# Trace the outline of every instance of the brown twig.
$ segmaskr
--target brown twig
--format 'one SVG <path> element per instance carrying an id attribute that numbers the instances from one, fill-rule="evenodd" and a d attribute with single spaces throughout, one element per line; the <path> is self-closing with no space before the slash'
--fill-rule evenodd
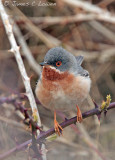
<path id="1" fill-rule="evenodd" d="M 30 125 L 36 129 L 42 130 L 40 128 L 37 124 L 38 123 L 35 123 L 33 119 L 29 114 L 27 109 L 26 109 L 22 103 L 22 102 L 19 101 L 23 100 L 28 98 L 24 95 L 22 95 L 16 96 L 18 95 L 13 95 L 9 97 L 1 97 L 0 100 L 0 105 L 4 103 L 11 104 L 13 104 L 16 110 L 18 110 L 23 114 L 24 114 L 25 119 L 24 120 L 24 121 L 28 119 L 29 119 L 29 125 Z"/>

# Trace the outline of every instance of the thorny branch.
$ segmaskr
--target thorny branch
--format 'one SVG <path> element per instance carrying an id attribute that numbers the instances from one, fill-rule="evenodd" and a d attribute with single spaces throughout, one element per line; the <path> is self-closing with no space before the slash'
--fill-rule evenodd
<path id="1" fill-rule="evenodd" d="M 41 126 L 41 122 L 39 114 L 36 103 L 34 97 L 33 93 L 31 88 L 30 81 L 29 77 L 27 75 L 22 59 L 20 54 L 19 47 L 16 42 L 13 32 L 12 25 L 10 23 L 9 18 L 5 10 L 1 0 L 0 1 L 0 12 L 1 18 L 3 23 L 9 40 L 11 47 L 10 52 L 13 52 L 18 65 L 18 67 L 20 71 L 24 85 L 26 90 L 26 94 L 28 98 L 30 105 L 30 106 L 32 109 L 33 114 L 36 114 L 36 122 L 38 126 Z M 36 130 L 37 135 L 39 135 L 39 130 Z M 25 109 L 24 111 L 24 114 L 27 116 L 29 116 L 25 114 L 27 113 Z M 34 133 L 32 128 L 32 130 L 32 136 Z M 44 156 L 45 158 L 41 157 L 45 160 L 47 158 Z M 43 143 L 43 147 L 44 149 L 44 145 Z"/>
<path id="2" fill-rule="evenodd" d="M 85 112 L 82 114 L 83 118 L 84 119 L 89 117 L 95 115 L 99 116 L 103 111 L 104 113 L 111 109 L 115 108 L 115 102 L 111 103 L 110 103 L 108 107 L 105 107 L 108 105 L 106 104 L 108 101 L 102 103 L 101 107 L 99 107 L 94 101 L 95 107 L 95 109 L 90 110 L 86 112 Z M 26 110 L 26 114 L 28 115 L 27 117 L 29 117 L 29 115 L 27 112 L 27 111 L 24 106 L 22 104 L 15 102 L 21 98 L 19 97 L 3 97 L 1 98 L 0 99 L 0 104 L 6 103 L 10 103 L 15 105 L 13 106 L 17 106 L 14 104 L 18 103 L 16 104 L 19 105 L 17 109 L 19 109 L 22 113 Z M 20 151 L 22 149 L 26 147 L 30 144 L 32 143 L 32 139 L 29 140 L 13 148 L 7 152 L 3 154 L 0 155 L 0 159 L 2 159 L 10 155 L 14 152 L 16 151 Z M 46 138 L 50 136 L 55 133 L 55 129 L 53 128 L 50 129 L 44 132 L 42 131 L 39 136 L 38 136 L 36 140 L 37 140 L 37 143 L 42 143 L 45 139 Z M 70 119 L 67 119 L 63 122 L 60 124 L 62 128 L 64 128 L 72 124 L 76 123 L 77 117 L 77 116 L 74 117 Z M 22 99 L 25 97 L 21 96 Z M 34 123 L 33 123 L 34 125 L 36 124 Z"/>
<path id="3" fill-rule="evenodd" d="M 10 24 L 8 16 L 5 10 L 4 9 L 3 5 L 1 1 L 1 0 L 0 1 L 0 14 L 5 28 L 9 41 L 11 45 L 11 47 L 10 51 L 13 52 L 17 62 L 22 78 L 25 86 L 26 92 L 26 94 L 30 103 L 30 105 L 32 108 L 33 113 L 35 109 L 37 110 L 37 107 L 33 94 L 30 84 L 30 80 L 28 76 L 27 75 L 22 59 L 19 51 L 19 45 L 18 47 L 12 30 L 12 25 Z M 40 117 L 38 112 L 37 112 L 38 118 L 38 122 L 39 126 L 41 126 L 41 122 Z"/>
<path id="4" fill-rule="evenodd" d="M 39 129 L 41 131 L 40 127 L 38 125 L 35 121 L 34 118 L 29 115 L 28 110 L 29 109 L 26 109 L 21 101 L 24 100 L 28 99 L 27 98 L 25 95 L 21 94 L 19 95 L 13 95 L 9 97 L 4 97 L 0 98 L 0 105 L 4 103 L 11 104 L 13 104 L 16 110 L 18 110 L 23 114 L 25 119 L 24 118 L 24 123 L 27 119 L 28 121 L 29 119 L 28 124 L 35 129 Z"/>

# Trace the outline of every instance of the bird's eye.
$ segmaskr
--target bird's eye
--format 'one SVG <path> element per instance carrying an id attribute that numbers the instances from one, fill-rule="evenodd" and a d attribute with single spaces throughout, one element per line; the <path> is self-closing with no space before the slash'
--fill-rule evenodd
<path id="1" fill-rule="evenodd" d="M 56 64 L 57 68 L 58 67 L 62 65 L 62 62 L 61 61 L 57 61 Z"/>

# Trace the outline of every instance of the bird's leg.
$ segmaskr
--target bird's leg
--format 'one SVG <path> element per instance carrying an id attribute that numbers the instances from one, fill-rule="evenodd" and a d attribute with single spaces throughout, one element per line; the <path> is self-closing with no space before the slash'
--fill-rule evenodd
<path id="1" fill-rule="evenodd" d="M 54 111 L 54 128 L 56 133 L 60 136 L 60 132 L 62 134 L 63 129 L 59 124 L 56 119 L 56 111 Z"/>
<path id="2" fill-rule="evenodd" d="M 78 106 L 76 106 L 77 110 L 77 122 L 80 122 L 81 124 L 82 119 L 82 115 L 81 111 Z"/>

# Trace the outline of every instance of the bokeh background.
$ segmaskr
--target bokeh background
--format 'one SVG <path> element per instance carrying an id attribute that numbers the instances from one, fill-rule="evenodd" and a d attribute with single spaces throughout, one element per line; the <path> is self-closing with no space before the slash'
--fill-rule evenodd
<path id="1" fill-rule="evenodd" d="M 106 99 L 106 95 L 110 93 L 113 103 L 115 100 L 115 0 L 92 0 L 82 1 L 85 5 L 79 7 L 71 2 L 73 1 L 61 0 L 52 1 L 27 0 L 7 1 L 3 0 L 3 3 L 11 21 L 14 31 L 15 37 L 20 48 L 20 50 L 28 76 L 31 77 L 31 85 L 34 93 L 37 80 L 40 74 L 40 68 L 38 63 L 42 61 L 47 51 L 51 48 L 57 46 L 62 46 L 74 55 L 83 55 L 84 57 L 83 67 L 89 71 L 92 82 L 90 94 L 85 102 L 80 106 L 82 109 L 82 113 L 95 107 L 92 101 L 93 98 L 98 105 L 101 105 L 102 101 Z M 115 160 L 115 109 L 108 111 L 106 118 L 102 114 L 100 124 L 96 116 L 93 116 L 84 120 L 82 124 L 78 124 L 73 128 L 70 126 L 64 129 L 63 136 L 55 138 L 54 140 L 50 139 L 46 140 L 47 156 L 47 160 L 85 160 Z M 10 96 L 13 94 L 24 93 L 25 90 L 19 70 L 13 53 L 9 52 L 10 46 L 1 18 L 0 21 L 0 98 Z M 13 147 L 31 138 L 31 132 L 23 122 L 23 118 L 20 112 L 15 110 L 11 104 L 0 105 L 0 154 L 4 153 Z M 45 109 L 39 104 L 38 107 L 44 131 L 53 126 L 53 113 Z M 83 6 L 85 6 L 87 1 L 95 7 L 96 6 L 102 9 L 106 12 L 109 12 L 114 19 L 113 21 L 104 19 L 104 12 L 100 13 L 101 19 L 94 9 L 91 5 L 92 10 L 85 10 Z M 28 152 L 27 148 L 19 152 L 18 152 L 13 155 L 6 158 L 8 160 L 32 159 Z M 71 117 L 76 115 L 76 109 L 68 116 Z M 62 118 L 58 114 L 58 122 L 63 122 Z M 29 108 L 29 106 L 26 102 L 25 106 Z"/>

